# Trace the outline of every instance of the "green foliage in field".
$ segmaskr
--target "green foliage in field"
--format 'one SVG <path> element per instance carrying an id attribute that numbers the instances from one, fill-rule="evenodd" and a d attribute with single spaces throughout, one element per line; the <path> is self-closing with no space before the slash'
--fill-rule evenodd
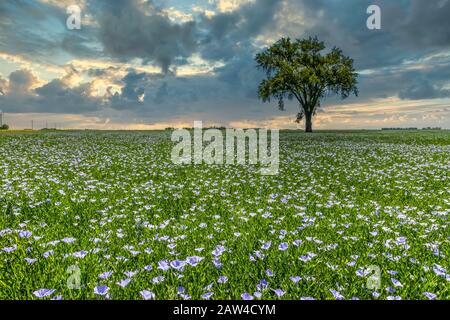
<path id="1" fill-rule="evenodd" d="M 0 299 L 35 299 L 39 297 L 69 299 L 140 299 L 154 295 L 156 299 L 239 299 L 246 297 L 269 299 L 333 298 L 386 299 L 450 299 L 450 233 L 448 228 L 450 207 L 450 132 L 323 132 L 312 135 L 291 131 L 282 133 L 280 144 L 280 174 L 276 176 L 261 176 L 256 166 L 208 165 L 175 166 L 170 160 L 170 132 L 56 132 L 0 135 Z M 381 287 L 377 289 L 367 287 L 369 265 L 381 270 Z M 71 289 L 78 274 L 79 267 L 80 289 Z"/>

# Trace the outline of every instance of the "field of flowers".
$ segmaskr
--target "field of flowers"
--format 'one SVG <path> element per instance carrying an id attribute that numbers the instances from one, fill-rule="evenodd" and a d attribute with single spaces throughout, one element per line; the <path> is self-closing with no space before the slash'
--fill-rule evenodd
<path id="1" fill-rule="evenodd" d="M 282 132 L 280 136 L 280 174 L 275 176 L 261 176 L 256 166 L 210 165 L 173 165 L 170 159 L 171 147 L 170 132 L 87 132 L 0 133 L 0 299 L 395 299 L 450 299 L 450 132 L 324 132 L 307 135 L 297 132 Z M 380 283 L 372 280 L 378 269 L 381 275 Z"/>

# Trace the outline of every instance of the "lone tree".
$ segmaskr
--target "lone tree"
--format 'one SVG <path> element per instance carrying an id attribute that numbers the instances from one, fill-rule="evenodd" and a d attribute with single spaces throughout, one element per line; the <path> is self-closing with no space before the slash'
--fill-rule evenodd
<path id="1" fill-rule="evenodd" d="M 306 121 L 305 132 L 312 132 L 312 119 L 320 105 L 320 100 L 329 95 L 335 94 L 339 95 L 344 99 L 353 94 L 358 95 L 357 82 L 357 75 L 353 66 L 353 60 L 343 55 L 342 50 L 336 47 L 326 54 L 321 53 L 325 48 L 324 43 L 315 38 L 311 38 L 293 41 L 289 38 L 283 38 L 262 52 L 256 55 L 255 59 L 259 68 L 266 72 L 267 78 L 259 84 L 258 95 L 264 102 L 268 102 L 272 97 L 277 99 L 279 109 L 284 111 L 284 98 L 291 100 L 296 97 L 300 105 L 300 111 L 297 116 L 296 122 L 300 122 L 304 117 Z"/>

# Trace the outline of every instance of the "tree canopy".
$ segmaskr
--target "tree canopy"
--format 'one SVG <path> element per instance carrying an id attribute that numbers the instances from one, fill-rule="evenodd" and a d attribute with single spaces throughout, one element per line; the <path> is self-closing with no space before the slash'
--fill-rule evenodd
<path id="1" fill-rule="evenodd" d="M 312 132 L 312 118 L 320 104 L 321 99 L 333 94 L 340 95 L 343 100 L 352 94 L 358 95 L 357 82 L 357 74 L 353 66 L 353 59 L 344 55 L 341 49 L 334 47 L 327 53 L 322 53 L 326 48 L 324 44 L 315 37 L 306 39 L 292 41 L 288 38 L 283 38 L 257 55 L 255 59 L 259 68 L 265 71 L 267 76 L 259 85 L 258 94 L 262 101 L 267 102 L 274 98 L 278 100 L 278 107 L 283 111 L 285 99 L 291 100 L 295 98 L 299 102 L 300 108 L 296 121 L 300 122 L 304 117 L 306 120 L 306 132 Z"/>

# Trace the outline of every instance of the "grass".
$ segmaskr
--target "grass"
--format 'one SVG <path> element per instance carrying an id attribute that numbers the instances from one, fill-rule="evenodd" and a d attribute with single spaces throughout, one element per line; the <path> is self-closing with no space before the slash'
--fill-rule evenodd
<path id="1" fill-rule="evenodd" d="M 310 135 L 292 131 L 282 132 L 280 138 L 280 173 L 276 176 L 261 176 L 255 166 L 209 165 L 176 166 L 170 162 L 170 132 L 131 132 L 60 131 L 56 132 L 13 132 L 0 134 L 0 299 L 38 299 L 38 289 L 52 289 L 45 298 L 80 299 L 143 299 L 143 290 L 151 291 L 156 299 L 240 299 L 244 293 L 264 299 L 338 298 L 381 299 L 450 299 L 450 233 L 448 228 L 450 205 L 450 131 L 381 132 L 377 131 L 343 132 L 320 132 Z M 377 289 L 367 287 L 369 265 L 381 271 L 381 286 Z M 184 261 L 191 256 L 198 256 L 197 262 L 177 270 L 176 262 L 167 271 L 164 262 Z M 104 285 L 110 289 L 106 295 L 95 294 L 94 288 Z M 67 283 L 76 285 L 79 274 L 80 289 L 70 289 Z M 99 278 L 106 272 L 113 272 L 107 279 Z M 128 279 L 126 287 L 116 284 Z"/>

